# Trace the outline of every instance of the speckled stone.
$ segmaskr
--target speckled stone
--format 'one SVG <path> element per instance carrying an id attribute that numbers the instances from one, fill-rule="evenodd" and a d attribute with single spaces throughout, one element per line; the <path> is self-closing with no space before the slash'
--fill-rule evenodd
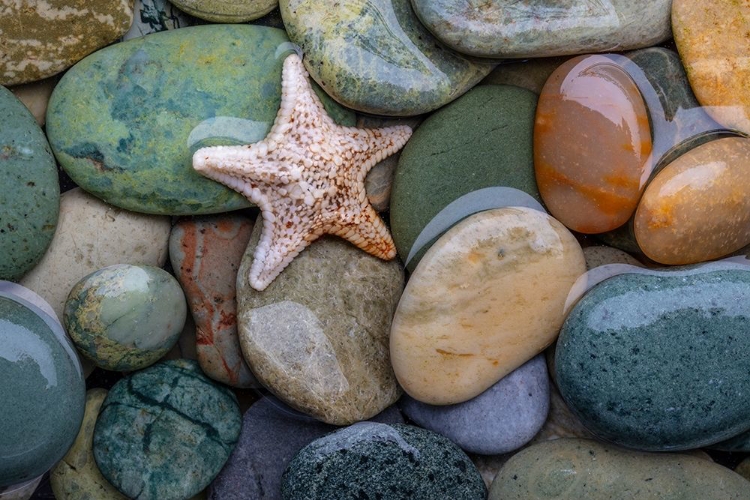
<path id="1" fill-rule="evenodd" d="M 169 217 L 146 215 L 127 211 L 107 204 L 76 187 L 61 196 L 59 221 L 50 246 L 38 265 L 21 279 L 20 283 L 36 292 L 50 304 L 61 321 L 65 302 L 71 289 L 80 279 L 101 268 L 116 264 L 140 264 L 160 267 L 166 262 L 171 224 Z"/>
<path id="2" fill-rule="evenodd" d="M 404 116 L 423 114 L 445 105 L 467 91 L 491 71 L 495 64 L 470 60 L 441 46 L 416 17 L 408 0 L 343 0 L 338 2 L 336 8 L 329 8 L 314 0 L 281 0 L 279 4 L 285 26 L 291 40 L 301 47 L 305 56 L 304 63 L 310 74 L 335 100 L 352 109 L 377 115 Z"/>
<path id="3" fill-rule="evenodd" d="M 363 422 L 335 432 L 313 442 L 301 450 L 289 465 L 282 479 L 282 499 L 287 500 L 325 500 L 350 499 L 354 493 L 360 498 L 407 498 L 414 500 L 450 499 L 455 500 L 485 500 L 486 489 L 479 473 L 465 454 L 449 440 L 433 432 L 404 424 L 391 425 Z"/>
<path id="4" fill-rule="evenodd" d="M 560 332 L 555 360 L 558 386 L 568 404 L 590 430 L 599 437 L 623 446 L 652 451 L 683 450 L 714 444 L 747 430 L 749 425 L 750 397 L 747 375 L 750 363 L 745 354 L 750 347 L 750 337 L 747 333 L 750 318 L 750 267 L 718 261 L 693 268 L 680 268 L 647 274 L 624 274 L 613 277 L 592 288 L 571 311 Z"/>
<path id="5" fill-rule="evenodd" d="M 0 85 L 11 85 L 31 82 L 45 78 L 61 72 L 92 52 L 115 41 L 130 29 L 133 19 L 133 0 L 102 2 L 98 0 L 49 0 L 42 2 L 4 2 L 0 9 L 0 31 L 3 37 L 0 43 Z"/>
<path id="6" fill-rule="evenodd" d="M 187 27 L 196 24 L 196 19 L 175 7 L 167 0 L 135 0 L 134 5 L 134 20 L 132 25 L 128 32 L 123 36 L 123 40 L 127 40 L 140 37 L 149 34 L 169 30 Z"/>
<path id="7" fill-rule="evenodd" d="M 325 236 L 313 242 L 261 293 L 250 287 L 248 278 L 255 248 L 260 237 L 261 225 L 257 223 L 237 275 L 238 327 L 242 351 L 258 380 L 285 403 L 327 423 L 344 425 L 370 418 L 394 403 L 402 395 L 390 363 L 388 341 L 391 319 L 404 285 L 403 269 L 397 261 L 384 261 L 364 252 L 341 238 Z"/>
<path id="8" fill-rule="evenodd" d="M 9 89 L 26 107 L 34 117 L 40 126 L 44 126 L 46 122 L 46 112 L 49 100 L 52 92 L 59 79 L 58 77 L 52 77 L 40 81 L 8 87 Z"/>
<path id="9" fill-rule="evenodd" d="M 196 324 L 196 355 L 205 374 L 218 381 L 239 388 L 260 387 L 242 355 L 237 329 L 236 314 L 236 280 L 239 267 L 253 228 L 253 221 L 243 216 L 231 215 L 223 215 L 181 220 L 173 227 L 170 237 L 170 260 L 176 276 L 186 294 L 191 312 Z"/>
<path id="10" fill-rule="evenodd" d="M 587 500 L 629 500 L 635 498 L 658 500 L 684 499 L 689 500 L 720 499 L 725 500 L 745 500 L 750 498 L 750 483 L 730 470 L 707 460 L 682 454 L 656 454 L 627 450 L 611 445 L 583 439 L 561 439 L 536 445 L 516 454 L 499 473 L 491 487 L 488 500 L 544 500 L 561 498 Z"/>
<path id="11" fill-rule="evenodd" d="M 273 10 L 278 4 L 278 0 L 173 0 L 173 3 L 182 10 L 198 18 L 217 23 L 239 23 L 254 20 L 264 16 Z"/>
<path id="12" fill-rule="evenodd" d="M 0 402 L 0 488 L 25 482 L 37 478 L 63 457 L 75 439 L 83 417 L 85 385 L 82 371 L 73 347 L 60 326 L 53 318 L 29 302 L 7 292 L 0 292 Z"/>
<path id="13" fill-rule="evenodd" d="M 45 136 L 30 111 L 8 90 L 0 85 L 0 114 L 3 118 L 3 125 L 0 129 L 0 279 L 17 280 L 30 270 L 42 257 L 52 238 L 57 223 L 60 198 L 56 164 Z M 2 33 L 2 22 L 0 19 L 0 33 Z"/>
<path id="14" fill-rule="evenodd" d="M 462 0 L 413 0 L 414 9 L 418 17 L 439 40 L 459 52 L 478 57 L 511 58 L 544 57 L 640 48 L 658 44 L 671 38 L 670 15 L 671 0 L 612 0 L 608 2 L 571 0 L 526 0 L 522 1 L 492 0 L 479 3 Z"/>
<path id="15" fill-rule="evenodd" d="M 400 257 L 406 259 L 419 234 L 442 209 L 462 196 L 486 187 L 503 186 L 518 189 L 540 200 L 533 171 L 532 132 L 537 97 L 531 92 L 512 86 L 480 86 L 426 119 L 415 132 L 403 150 L 395 176 L 391 201 L 391 229 Z M 412 271 L 427 247 L 407 264 Z"/>
<path id="16" fill-rule="evenodd" d="M 241 419 L 236 397 L 229 389 L 212 381 L 201 372 L 197 362 L 185 360 L 173 360 L 159 363 L 120 380 L 112 388 L 102 406 L 94 433 L 93 449 L 96 462 L 103 476 L 119 490 L 128 496 L 146 500 L 177 500 L 190 497 L 203 490 L 218 473 L 234 448 L 240 433 Z"/>
<path id="17" fill-rule="evenodd" d="M 424 404 L 406 395 L 402 398 L 400 405 L 404 413 L 418 425 L 447 437 L 467 452 L 483 454 L 502 454 L 519 448 L 534 437 L 545 422 L 549 408 L 549 380 L 544 356 L 538 355 L 504 377 L 480 395 L 466 402 L 454 405 L 438 406 Z"/>
<path id="18" fill-rule="evenodd" d="M 156 267 L 119 264 L 101 269 L 85 277 L 71 289 L 64 310 L 64 322 L 66 330 L 81 353 L 102 368 L 115 371 L 132 371 L 141 369 L 154 363 L 167 353 L 176 343 L 183 328 L 187 311 L 185 297 L 179 284 L 168 272 Z"/>
<path id="19" fill-rule="evenodd" d="M 132 211 L 174 215 L 224 212 L 248 206 L 249 202 L 240 194 L 195 172 L 192 167 L 192 154 L 197 148 L 208 145 L 253 143 L 265 137 L 277 113 L 280 102 L 282 60 L 294 50 L 283 31 L 266 27 L 238 25 L 212 25 L 191 27 L 157 33 L 111 46 L 86 58 L 65 74 L 53 93 L 48 110 L 47 133 L 59 163 L 78 185 L 109 203 Z M 324 103 L 334 119 L 347 125 L 354 125 L 354 115 L 325 97 Z M 80 95 L 87 95 L 86 107 L 80 105 Z"/>
<path id="20" fill-rule="evenodd" d="M 86 393 L 84 418 L 81 427 L 74 443 L 62 460 L 50 471 L 50 484 L 56 500 L 127 500 L 127 498 L 109 483 L 101 474 L 94 459 L 92 444 L 94 430 L 101 406 L 107 395 L 107 389 L 91 389 Z"/>
<path id="21" fill-rule="evenodd" d="M 468 217 L 445 233 L 428 251 L 410 277 L 395 314 L 391 331 L 391 360 L 399 383 L 410 396 L 425 403 L 440 405 L 461 403 L 479 395 L 505 376 L 538 354 L 554 340 L 564 319 L 564 304 L 574 282 L 585 270 L 583 254 L 573 235 L 556 220 L 541 212 L 529 208 L 507 207 L 482 212 Z"/>
<path id="22" fill-rule="evenodd" d="M 315 440 L 339 428 L 318 421 L 288 407 L 272 396 L 263 398 L 251 406 L 243 417 L 242 430 L 236 447 L 225 466 L 209 488 L 208 500 L 281 500 L 281 477 L 292 458 L 304 447 Z M 394 405 L 371 419 L 371 421 L 387 424 L 403 423 L 403 417 Z"/>

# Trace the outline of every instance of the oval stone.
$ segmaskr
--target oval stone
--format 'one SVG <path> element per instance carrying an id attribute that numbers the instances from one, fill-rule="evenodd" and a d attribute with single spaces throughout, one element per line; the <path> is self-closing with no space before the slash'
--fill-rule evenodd
<path id="1" fill-rule="evenodd" d="M 539 191 L 551 214 L 572 230 L 590 234 L 606 232 L 623 225 L 634 212 L 642 190 L 642 178 L 649 173 L 652 145 L 647 110 L 637 87 L 625 70 L 609 57 L 595 55 L 576 57 L 563 64 L 550 76 L 541 93 L 537 107 L 534 129 L 534 164 Z"/>
<path id="2" fill-rule="evenodd" d="M 606 1 L 554 0 L 527 0 L 523 1 L 495 0 L 480 2 L 461 0 L 413 0 L 414 9 L 418 17 L 438 39 L 456 51 L 478 57 L 507 58 L 531 58 L 632 49 L 651 46 L 667 40 L 671 37 L 670 16 L 671 0 L 612 0 Z"/>
<path id="3" fill-rule="evenodd" d="M 330 8 L 315 0 L 280 0 L 279 5 L 285 26 L 291 40 L 300 47 L 305 55 L 304 63 L 312 78 L 336 100 L 345 106 L 366 113 L 395 116 L 417 115 L 434 110 L 457 98 L 471 88 L 492 70 L 494 64 L 473 61 L 444 48 L 417 19 L 408 0 L 344 0 L 337 2 L 336 8 Z"/>
<path id="4" fill-rule="evenodd" d="M 545 214 L 529 208 L 509 207 L 486 211 L 469 217 L 450 229 L 427 252 L 411 276 L 396 310 L 391 331 L 391 359 L 399 383 L 410 396 L 425 403 L 442 405 L 460 403 L 478 395 L 540 352 L 554 340 L 563 321 L 563 306 L 573 283 L 585 270 L 583 253 L 575 238 L 562 224 Z"/>
<path id="5" fill-rule="evenodd" d="M 488 500 L 546 500 L 556 498 L 591 500 L 609 499 L 614 500 L 627 500 L 635 498 L 697 500 L 713 499 L 732 500 L 747 500 L 750 483 L 738 474 L 709 460 L 682 454 L 657 454 L 634 451 L 586 439 L 560 439 L 535 445 L 518 453 L 511 458 L 496 477 L 490 489 Z"/>
<path id="6" fill-rule="evenodd" d="M 750 348 L 750 268 L 740 264 L 717 262 L 697 267 L 642 274 L 622 274 L 608 279 L 592 288 L 571 311 L 560 332 L 555 359 L 556 378 L 561 394 L 587 427 L 599 437 L 629 447 L 652 451 L 683 450 L 710 445 L 734 436 L 750 428 L 750 392 L 747 375 L 750 363 L 745 354 Z"/>
<path id="7" fill-rule="evenodd" d="M 662 169 L 648 185 L 638 206 L 633 223 L 636 240 L 643 253 L 653 260 L 662 264 L 675 265 L 696 263 L 719 258 L 742 248 L 750 243 L 750 177 L 747 172 L 750 161 L 750 139 L 736 137 L 728 137 L 706 143 L 688 152 Z"/>
<path id="8" fill-rule="evenodd" d="M 280 106 L 282 61 L 294 49 L 282 30 L 256 26 L 215 25 L 193 27 L 157 33 L 111 46 L 86 58 L 65 74 L 53 93 L 48 109 L 47 132 L 58 161 L 74 181 L 85 190 L 116 206 L 139 212 L 174 215 L 223 212 L 249 206 L 249 202 L 240 194 L 195 172 L 192 167 L 192 153 L 203 145 L 252 143 L 265 138 Z M 325 96 L 323 101 L 332 117 L 343 125 L 354 125 L 354 114 L 341 108 Z M 86 106 L 80 106 L 81 95 L 87 95 Z"/>
<path id="9" fill-rule="evenodd" d="M 257 19 L 271 12 L 278 4 L 278 0 L 172 0 L 173 3 L 182 10 L 198 18 L 217 23 L 240 23 Z"/>
<path id="10" fill-rule="evenodd" d="M 0 279 L 15 281 L 23 276 L 41 259 L 51 240 L 57 224 L 60 197 L 56 164 L 45 135 L 28 109 L 8 90 L 0 85 L 0 114 L 3 118 L 3 124 L 0 128 Z"/>

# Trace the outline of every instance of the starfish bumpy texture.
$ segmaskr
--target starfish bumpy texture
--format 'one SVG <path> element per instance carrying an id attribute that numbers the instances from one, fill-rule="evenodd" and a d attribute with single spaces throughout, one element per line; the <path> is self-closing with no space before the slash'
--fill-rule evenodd
<path id="1" fill-rule="evenodd" d="M 255 251 L 249 279 L 250 285 L 257 290 L 263 291 L 293 259 L 301 251 L 321 235 L 328 233 L 340 236 L 373 255 L 388 260 L 395 257 L 396 249 L 388 230 L 367 199 L 364 184 L 366 174 L 375 164 L 402 148 L 413 132 L 408 126 L 397 126 L 380 129 L 363 129 L 339 126 L 328 116 L 308 80 L 308 75 L 299 56 L 291 54 L 283 62 L 281 106 L 269 134 L 262 141 L 249 145 L 208 147 L 197 150 L 193 157 L 193 168 L 200 173 L 241 193 L 261 209 L 263 224 L 261 239 Z"/>

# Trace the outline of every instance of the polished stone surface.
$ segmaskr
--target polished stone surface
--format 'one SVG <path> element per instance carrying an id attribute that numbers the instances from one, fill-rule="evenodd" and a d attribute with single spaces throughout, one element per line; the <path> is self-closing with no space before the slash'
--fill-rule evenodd
<path id="1" fill-rule="evenodd" d="M 278 4 L 278 0 L 173 0 L 173 3 L 182 10 L 198 18 L 217 23 L 242 23 L 260 18 L 272 11 Z"/>

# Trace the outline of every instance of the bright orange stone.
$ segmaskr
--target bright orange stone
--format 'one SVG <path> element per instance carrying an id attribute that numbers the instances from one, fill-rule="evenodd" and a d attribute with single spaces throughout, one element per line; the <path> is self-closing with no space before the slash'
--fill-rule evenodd
<path id="1" fill-rule="evenodd" d="M 646 178 L 650 172 L 652 143 L 646 106 L 636 85 L 627 73 L 611 59 L 601 55 L 575 57 L 562 65 L 547 80 L 538 101 L 534 133 L 534 161 L 538 189 L 551 214 L 569 228 L 579 232 L 592 234 L 610 231 L 624 224 L 635 210 Z"/>

